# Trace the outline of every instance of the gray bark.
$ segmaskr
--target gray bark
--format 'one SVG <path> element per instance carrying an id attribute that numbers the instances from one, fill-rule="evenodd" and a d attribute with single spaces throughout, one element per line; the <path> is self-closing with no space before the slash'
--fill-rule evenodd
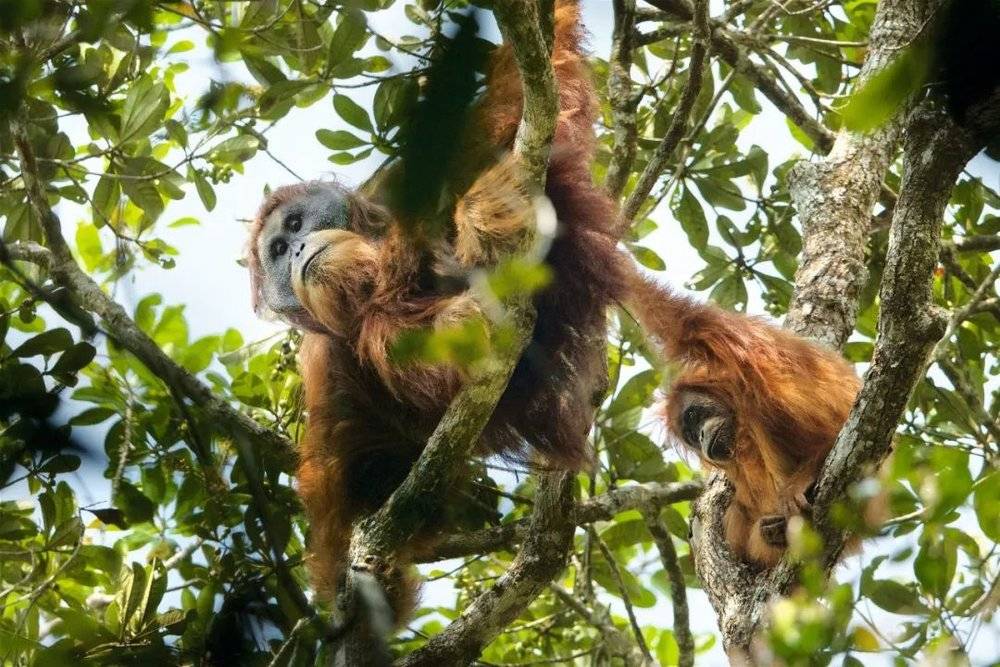
<path id="1" fill-rule="evenodd" d="M 541 479 L 526 542 L 505 574 L 489 589 L 476 598 L 457 619 L 420 649 L 405 657 L 400 664 L 406 667 L 441 667 L 469 664 L 479 655 L 483 648 L 523 611 L 564 567 L 575 528 L 572 520 L 574 474 L 567 472 L 547 473 Z"/>
<path id="2" fill-rule="evenodd" d="M 792 194 L 803 222 L 805 257 L 796 278 L 796 293 L 785 325 L 797 333 L 840 347 L 853 330 L 863 276 L 865 243 L 883 175 L 897 154 L 896 146 L 902 136 L 904 180 L 891 219 L 889 246 L 882 280 L 878 332 L 872 363 L 855 405 L 819 476 L 813 511 L 815 526 L 826 544 L 820 561 L 829 573 L 843 551 L 845 531 L 831 520 L 830 507 L 845 497 L 848 487 L 875 468 L 889 453 L 892 437 L 914 386 L 923 376 L 929 354 L 945 327 L 931 300 L 931 283 L 938 256 L 942 215 L 959 172 L 983 144 L 976 137 L 984 134 L 959 128 L 936 102 L 928 98 L 911 109 L 908 104 L 892 122 L 868 135 L 840 132 L 827 159 L 799 166 L 790 174 Z M 787 561 L 764 573 L 736 560 L 725 544 L 722 520 L 733 491 L 721 474 L 715 474 L 696 505 L 697 545 L 692 547 L 699 576 L 719 619 L 725 648 L 734 664 L 753 663 L 753 639 L 772 598 L 786 594 L 798 579 L 795 565 Z M 931 4 L 884 0 L 878 6 L 864 78 L 883 67 L 922 28 Z"/>
<path id="3" fill-rule="evenodd" d="M 853 132 L 843 129 L 838 133 L 829 154 L 820 161 L 798 163 L 789 174 L 789 189 L 803 229 L 803 252 L 795 280 L 795 290 L 785 326 L 800 335 L 818 340 L 837 349 L 841 348 L 854 328 L 860 293 L 867 279 L 865 256 L 872 212 L 879 195 L 884 175 L 897 153 L 903 109 L 897 116 L 870 133 Z M 870 37 L 870 48 L 859 79 L 861 85 L 886 66 L 919 31 L 928 15 L 928 2 L 880 2 Z"/>

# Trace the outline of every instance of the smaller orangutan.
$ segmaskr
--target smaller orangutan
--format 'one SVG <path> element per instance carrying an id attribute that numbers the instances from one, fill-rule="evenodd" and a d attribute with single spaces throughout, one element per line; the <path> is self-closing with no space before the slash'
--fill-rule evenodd
<path id="1" fill-rule="evenodd" d="M 725 516 L 725 538 L 736 554 L 746 561 L 768 567 L 778 563 L 787 545 L 787 519 L 810 509 L 810 490 L 853 405 L 860 383 L 851 366 L 836 353 L 760 320 L 687 299 L 634 270 L 629 277 L 629 305 L 647 333 L 655 338 L 665 358 L 680 365 L 661 412 L 672 435 L 696 452 L 705 466 L 721 470 L 735 487 L 735 496 Z"/>

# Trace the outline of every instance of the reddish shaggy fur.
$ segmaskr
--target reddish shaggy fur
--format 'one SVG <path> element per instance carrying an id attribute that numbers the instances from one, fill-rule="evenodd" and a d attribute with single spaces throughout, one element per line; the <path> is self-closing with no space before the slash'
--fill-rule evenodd
<path id="1" fill-rule="evenodd" d="M 298 488 L 311 527 L 309 567 L 321 598 L 331 599 L 344 564 L 353 520 L 381 505 L 409 470 L 464 378 L 458 369 L 445 364 L 397 365 L 389 357 L 390 346 L 408 329 L 442 326 L 479 315 L 479 306 L 468 290 L 443 288 L 434 271 L 442 258 L 418 251 L 382 210 L 353 194 L 349 229 L 319 232 L 333 241 L 312 264 L 304 285 L 300 279 L 293 286 L 306 311 L 295 319 L 307 328 L 300 355 L 309 425 L 299 451 Z M 596 104 L 580 44 L 579 11 L 574 1 L 557 2 L 553 58 L 560 95 L 560 112 L 545 188 L 560 224 L 546 259 L 552 274 L 551 284 L 536 295 L 537 323 L 533 337 L 479 442 L 477 453 L 523 456 L 526 444 L 551 465 L 578 469 L 590 463 L 587 436 L 595 407 L 606 387 L 605 339 L 606 309 L 623 290 L 624 280 L 612 230 L 615 207 L 591 182 Z M 456 204 L 455 236 L 448 251 L 451 261 L 467 269 L 490 264 L 523 246 L 525 225 L 533 224 L 533 208 L 514 160 L 504 159 L 483 171 Z M 503 45 L 492 56 L 484 97 L 473 116 L 474 140 L 490 139 L 490 156 L 511 148 L 521 113 L 521 84 L 510 48 Z M 263 285 L 257 243 L 267 215 L 316 185 L 310 184 L 279 188 L 263 205 L 251 233 L 249 262 L 257 302 Z M 406 600 L 396 601 L 396 609 L 405 615 Z"/>
<path id="2" fill-rule="evenodd" d="M 615 205 L 591 182 L 596 104 L 580 44 L 579 11 L 574 1 L 557 2 L 553 61 L 559 87 L 560 113 L 545 188 L 560 226 L 546 259 L 553 276 L 551 285 L 536 296 L 537 324 L 530 343 L 478 444 L 477 453 L 523 456 L 526 444 L 553 465 L 577 469 L 590 463 L 587 436 L 594 409 L 606 389 L 605 309 L 624 295 L 647 331 L 658 338 L 665 356 L 682 366 L 662 412 L 673 432 L 680 433 L 677 397 L 684 391 L 702 390 L 728 406 L 736 417 L 736 451 L 732 461 L 718 465 L 734 483 L 737 496 L 727 512 L 726 540 L 742 558 L 769 566 L 782 554 L 761 539 L 760 518 L 795 513 L 795 499 L 814 478 L 850 409 L 859 384 L 850 367 L 835 354 L 767 324 L 680 297 L 637 273 L 631 261 L 615 251 Z M 456 203 L 454 237 L 445 252 L 420 252 L 383 209 L 347 190 L 352 217 L 346 230 L 328 230 L 329 249 L 313 264 L 307 283 L 294 285 L 305 310 L 289 318 L 307 329 L 300 355 L 309 425 L 299 453 L 298 488 L 311 526 L 309 568 L 320 597 L 330 600 L 342 574 L 353 520 L 379 507 L 408 472 L 464 378 L 460 370 L 444 364 L 396 365 L 388 352 L 401 333 L 420 327 L 440 327 L 480 315 L 479 305 L 467 290 L 443 287 L 437 267 L 451 262 L 467 269 L 495 264 L 499 258 L 521 249 L 534 213 L 514 161 L 505 158 L 484 166 Z M 486 144 L 491 155 L 511 148 L 521 113 L 521 84 L 510 48 L 504 45 L 492 57 L 485 91 L 464 145 Z M 251 234 L 249 260 L 256 305 L 260 303 L 262 280 L 257 243 L 267 215 L 317 184 L 280 187 L 263 205 Z M 405 617 L 414 588 L 403 584 L 393 605 Z"/>
<path id="3" fill-rule="evenodd" d="M 701 456 L 704 465 L 721 469 L 734 485 L 737 493 L 726 515 L 726 541 L 743 559 L 770 567 L 780 559 L 782 550 L 763 542 L 759 520 L 770 515 L 790 516 L 799 512 L 797 500 L 816 477 L 852 406 L 860 384 L 851 366 L 837 354 L 762 321 L 691 301 L 635 272 L 630 276 L 630 305 L 647 332 L 656 337 L 666 358 L 680 363 L 680 370 L 663 406 L 663 415 L 672 434 L 681 440 L 679 395 L 692 390 L 709 394 L 731 410 L 736 422 L 734 455 L 728 462 L 714 463 Z"/>

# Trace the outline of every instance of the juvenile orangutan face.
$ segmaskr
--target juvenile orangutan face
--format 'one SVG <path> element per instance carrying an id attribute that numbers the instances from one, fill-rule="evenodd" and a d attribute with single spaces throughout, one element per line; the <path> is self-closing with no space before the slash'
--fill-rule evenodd
<path id="1" fill-rule="evenodd" d="M 343 299 L 357 291 L 358 281 L 368 272 L 366 267 L 374 257 L 375 249 L 359 232 L 352 209 L 357 200 L 336 184 L 315 182 L 278 188 L 261 207 L 252 243 L 251 271 L 254 275 L 256 306 L 263 305 L 291 323 L 309 329 L 337 334 L 342 333 L 345 316 Z"/>
<path id="2" fill-rule="evenodd" d="M 736 427 L 733 413 L 723 402 L 709 393 L 692 389 L 678 391 L 671 400 L 670 413 L 672 430 L 680 437 L 684 444 L 698 452 L 700 456 L 712 463 L 723 463 L 732 459 L 735 452 Z"/>

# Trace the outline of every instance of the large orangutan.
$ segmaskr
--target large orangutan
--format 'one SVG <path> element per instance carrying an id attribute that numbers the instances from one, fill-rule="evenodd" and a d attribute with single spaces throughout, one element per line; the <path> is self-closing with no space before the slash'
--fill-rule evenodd
<path id="1" fill-rule="evenodd" d="M 860 384 L 850 365 L 836 353 L 759 320 L 687 299 L 633 270 L 629 279 L 629 299 L 632 310 L 647 332 L 656 338 L 665 357 L 681 365 L 662 408 L 669 430 L 680 442 L 696 451 L 704 465 L 721 470 L 734 485 L 736 493 L 725 517 L 725 536 L 732 549 L 745 560 L 770 567 L 779 561 L 787 544 L 787 519 L 810 508 L 809 490 L 850 411 Z"/>
<path id="2" fill-rule="evenodd" d="M 458 198 L 453 210 L 453 235 L 437 245 L 415 244 L 405 226 L 370 199 L 325 181 L 278 188 L 261 207 L 252 231 L 249 256 L 256 305 L 265 306 L 306 331 L 299 356 L 308 413 L 308 429 L 299 450 L 298 488 L 310 526 L 308 565 L 320 598 L 332 598 L 343 570 L 353 520 L 378 508 L 405 477 L 464 378 L 461 370 L 446 364 L 396 364 L 389 353 L 401 333 L 420 328 L 441 328 L 481 315 L 481 305 L 467 284 L 468 273 L 524 249 L 525 230 L 536 223 L 533 198 L 520 175 L 516 158 L 509 153 L 521 115 L 521 83 L 511 50 L 504 45 L 491 58 L 484 95 L 474 112 L 470 130 L 477 144 L 489 143 L 490 162 Z M 559 224 L 545 258 L 551 273 L 551 283 L 536 295 L 537 322 L 532 338 L 478 444 L 476 453 L 524 456 L 528 447 L 548 465 L 578 470 L 591 461 L 587 438 L 595 407 L 606 390 L 606 309 L 622 291 L 623 279 L 612 226 L 615 207 L 591 182 L 596 107 L 587 67 L 580 50 L 580 27 L 576 2 L 557 2 L 552 60 L 559 90 L 560 111 L 544 189 Z M 391 601 L 405 615 L 405 599 Z"/>
<path id="3" fill-rule="evenodd" d="M 536 223 L 532 199 L 509 152 L 521 114 L 521 84 L 511 51 L 506 45 L 493 52 L 484 93 L 468 132 L 479 151 L 485 143 L 490 158 L 458 192 L 451 216 L 453 231 L 441 244 L 414 244 L 407 227 L 381 207 L 379 193 L 355 193 L 328 181 L 280 187 L 262 205 L 251 234 L 249 258 L 256 307 L 266 307 L 305 330 L 300 358 L 309 424 L 299 451 L 298 488 L 310 526 L 308 566 L 320 598 L 331 599 L 343 571 L 353 520 L 378 508 L 405 477 L 465 376 L 448 364 L 397 365 L 389 356 L 393 345 L 407 330 L 444 327 L 482 315 L 483 308 L 465 279 L 470 272 L 523 249 L 526 228 Z M 557 1 L 553 58 L 561 105 L 545 188 L 559 224 L 546 258 L 552 282 L 535 296 L 537 322 L 533 337 L 476 448 L 478 454 L 539 455 L 547 465 L 578 469 L 590 463 L 587 438 L 594 410 L 606 388 L 606 309 L 615 302 L 625 302 L 662 343 L 665 356 L 685 366 L 668 400 L 670 428 L 710 464 L 722 468 L 738 488 L 729 516 L 727 540 L 746 559 L 771 565 L 782 552 L 786 517 L 800 509 L 803 494 L 833 442 L 851 404 L 858 383 L 849 367 L 835 355 L 761 322 L 681 298 L 641 276 L 615 245 L 616 207 L 591 181 L 596 106 L 580 43 L 579 16 L 575 1 Z M 398 615 L 406 615 L 407 586 L 393 601 Z"/>

